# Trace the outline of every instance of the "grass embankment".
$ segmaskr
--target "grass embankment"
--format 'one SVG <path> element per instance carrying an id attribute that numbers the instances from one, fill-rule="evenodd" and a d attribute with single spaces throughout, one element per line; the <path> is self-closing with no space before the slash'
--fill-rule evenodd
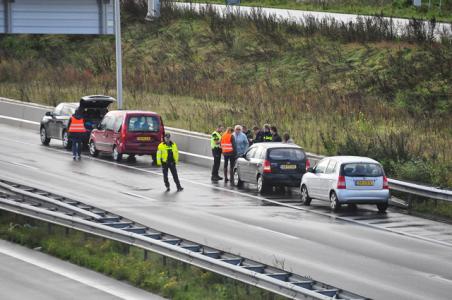
<path id="1" fill-rule="evenodd" d="M 381 15 L 391 17 L 429 19 L 435 18 L 439 21 L 452 22 L 452 1 L 448 0 L 431 0 L 429 5 L 429 1 L 424 0 L 421 7 L 416 7 L 412 5 L 412 0 L 381 0 L 377 1 L 373 0 L 258 0 L 241 0 L 241 6 L 267 7 L 313 11 L 332 12 L 365 15 Z M 191 2 L 219 4 L 225 4 L 225 1 L 217 0 L 195 0 Z M 178 2 L 190 2 L 181 0 Z"/>
<path id="2" fill-rule="evenodd" d="M 401 37 L 396 37 L 389 23 L 380 18 L 356 24 L 327 23 L 306 18 L 302 24 L 283 23 L 257 13 L 247 17 L 230 15 L 222 18 L 209 9 L 199 13 L 177 10 L 163 1 L 161 18 L 153 22 L 144 22 L 146 3 L 125 1 L 123 8 L 124 87 L 126 108 L 148 109 L 160 112 L 168 125 L 209 133 L 219 122 L 228 125 L 245 124 L 250 127 L 268 122 L 277 125 L 281 132 L 287 131 L 308 151 L 325 154 L 346 154 L 370 156 L 381 161 L 390 177 L 452 187 L 452 129 L 450 122 L 452 115 L 452 42 L 450 36 L 436 43 L 427 29 L 415 22 Z M 114 42 L 112 37 L 74 36 L 14 36 L 0 36 L 0 92 L 2 96 L 51 104 L 79 99 L 80 95 L 98 93 L 115 94 Z"/>
<path id="3" fill-rule="evenodd" d="M 169 258 L 164 259 L 163 256 L 151 253 L 148 254 L 148 259 L 144 261 L 144 251 L 139 248 L 70 230 L 67 233 L 63 227 L 53 225 L 50 233 L 46 223 L 17 215 L 0 210 L 0 239 L 11 241 L 31 248 L 42 247 L 41 251 L 73 263 L 130 283 L 135 286 L 170 299 L 191 299 L 195 300 L 202 299 L 269 299 L 273 300 L 285 298 L 257 288 L 233 280 Z"/>

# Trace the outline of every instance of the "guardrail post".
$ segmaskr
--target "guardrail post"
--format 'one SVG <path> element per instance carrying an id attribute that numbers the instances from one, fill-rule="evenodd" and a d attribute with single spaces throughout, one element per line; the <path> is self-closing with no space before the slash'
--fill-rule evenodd
<path id="1" fill-rule="evenodd" d="M 148 251 L 146 250 L 144 250 L 144 260 L 143 258 L 144 261 L 148 260 Z"/>
<path id="2" fill-rule="evenodd" d="M 48 234 L 52 234 L 52 225 L 49 221 L 49 223 L 47 223 Z"/>
<path id="3" fill-rule="evenodd" d="M 410 194 L 408 194 L 407 198 L 408 202 L 407 200 L 408 204 L 408 210 L 411 210 L 412 208 L 412 195 Z"/>
<path id="4" fill-rule="evenodd" d="M 70 232 L 70 229 L 67 227 L 65 227 L 65 236 L 68 237 Z"/>
<path id="5" fill-rule="evenodd" d="M 167 266 L 167 257 L 166 256 L 162 256 L 162 262 L 163 266 Z"/>

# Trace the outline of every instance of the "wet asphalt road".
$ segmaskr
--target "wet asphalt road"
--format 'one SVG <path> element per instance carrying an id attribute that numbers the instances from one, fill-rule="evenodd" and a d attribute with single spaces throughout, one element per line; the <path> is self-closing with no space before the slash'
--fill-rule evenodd
<path id="1" fill-rule="evenodd" d="M 29 184 L 61 194 L 118 214 L 161 231 L 272 265 L 375 299 L 449 299 L 452 294 L 452 247 L 363 226 L 316 213 L 327 212 L 326 204 L 313 200 L 313 212 L 271 205 L 263 206 L 261 200 L 254 192 L 253 186 L 238 190 L 222 183 L 214 184 L 210 182 L 209 170 L 183 163 L 178 168 L 185 190 L 180 193 L 173 191 L 165 193 L 160 169 L 150 166 L 150 158 L 139 157 L 136 163 L 125 162 L 118 164 L 107 157 L 92 159 L 86 156 L 80 161 L 72 161 L 72 155 L 61 148 L 61 141 L 52 141 L 50 147 L 41 146 L 37 133 L 0 124 L 0 176 L 25 181 Z M 354 218 L 395 219 L 398 224 L 424 222 L 424 220 L 390 211 L 386 216 L 378 215 L 374 207 L 367 206 L 358 210 L 344 213 Z M 452 234 L 452 226 L 434 222 L 441 231 L 443 240 Z M 297 193 L 293 195 L 269 195 L 274 199 L 282 198 L 297 206 Z"/>
<path id="2" fill-rule="evenodd" d="M 0 299 L 18 300 L 21 299 L 48 300 L 52 299 L 59 300 L 73 299 L 100 300 L 132 299 L 137 300 L 157 300 L 164 299 L 131 286 L 131 285 L 113 279 L 101 274 L 88 270 L 39 252 L 14 244 L 0 240 Z"/>

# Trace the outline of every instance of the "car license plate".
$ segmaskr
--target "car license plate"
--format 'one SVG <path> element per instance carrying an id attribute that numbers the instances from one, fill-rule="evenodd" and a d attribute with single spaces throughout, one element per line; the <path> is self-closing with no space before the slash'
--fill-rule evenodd
<path id="1" fill-rule="evenodd" d="M 374 184 L 375 183 L 371 180 L 357 180 L 356 182 L 355 180 L 355 185 L 358 186 L 373 186 Z"/>
<path id="2" fill-rule="evenodd" d="M 137 137 L 137 140 L 140 141 L 151 141 L 151 137 Z"/>
<path id="3" fill-rule="evenodd" d="M 281 165 L 281 169 L 286 170 L 293 170 L 297 168 L 297 165 Z"/>

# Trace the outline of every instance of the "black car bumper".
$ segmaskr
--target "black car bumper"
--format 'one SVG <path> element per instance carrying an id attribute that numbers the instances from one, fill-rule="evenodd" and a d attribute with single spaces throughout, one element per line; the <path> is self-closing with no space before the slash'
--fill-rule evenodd
<path id="1" fill-rule="evenodd" d="M 264 174 L 263 177 L 264 180 L 266 185 L 273 185 L 278 186 L 276 185 L 283 186 L 298 187 L 300 186 L 302 174 Z"/>

